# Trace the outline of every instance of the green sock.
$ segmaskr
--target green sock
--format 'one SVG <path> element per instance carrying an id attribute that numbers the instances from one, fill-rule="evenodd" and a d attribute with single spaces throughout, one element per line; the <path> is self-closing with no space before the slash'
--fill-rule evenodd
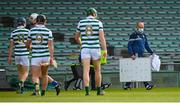
<path id="1" fill-rule="evenodd" d="M 90 91 L 88 86 L 86 87 L 85 88 L 86 94 L 89 95 L 89 91 Z"/>

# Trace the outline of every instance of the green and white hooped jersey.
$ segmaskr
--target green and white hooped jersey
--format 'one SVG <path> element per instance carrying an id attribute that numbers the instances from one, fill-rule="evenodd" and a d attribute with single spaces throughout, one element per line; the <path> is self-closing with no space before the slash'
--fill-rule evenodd
<path id="1" fill-rule="evenodd" d="M 29 56 L 29 51 L 26 46 L 26 44 L 28 37 L 29 30 L 23 27 L 24 26 L 19 26 L 19 28 L 18 26 L 16 30 L 15 28 L 15 30 L 11 32 L 10 40 L 14 42 L 14 55 L 17 56 Z"/>
<path id="2" fill-rule="evenodd" d="M 82 49 L 85 48 L 99 49 L 100 48 L 99 33 L 100 30 L 103 30 L 103 27 L 102 22 L 96 19 L 92 16 L 88 16 L 86 19 L 82 20 L 80 20 L 80 22 L 78 24 L 77 31 L 75 32 L 80 32 L 81 36 Z"/>
<path id="3" fill-rule="evenodd" d="M 48 42 L 49 40 L 53 40 L 52 31 L 47 28 L 43 25 L 36 25 L 35 27 L 31 29 L 29 34 L 28 36 L 28 40 L 31 40 L 32 42 L 32 58 L 43 57 L 49 57 L 50 55 L 48 46 Z"/>

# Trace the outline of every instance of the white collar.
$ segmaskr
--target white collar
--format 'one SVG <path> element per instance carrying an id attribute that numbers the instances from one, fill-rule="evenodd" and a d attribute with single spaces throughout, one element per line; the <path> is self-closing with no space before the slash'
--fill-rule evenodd
<path id="1" fill-rule="evenodd" d="M 94 19 L 96 17 L 92 16 L 88 16 L 87 19 Z"/>
<path id="2" fill-rule="evenodd" d="M 36 24 L 35 27 L 45 27 L 45 25 L 40 24 Z"/>
<path id="3" fill-rule="evenodd" d="M 24 26 L 19 26 L 16 28 L 21 29 L 19 28 L 24 28 Z"/>

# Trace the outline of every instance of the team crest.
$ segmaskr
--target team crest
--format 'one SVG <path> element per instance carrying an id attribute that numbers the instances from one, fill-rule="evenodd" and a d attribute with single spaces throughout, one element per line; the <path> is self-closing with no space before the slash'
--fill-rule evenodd
<path id="1" fill-rule="evenodd" d="M 89 36 L 93 34 L 92 27 L 91 25 L 87 25 L 86 28 L 86 35 Z"/>
<path id="2" fill-rule="evenodd" d="M 36 34 L 36 39 L 38 42 L 38 44 L 41 44 L 43 41 L 43 35 L 41 34 Z"/>

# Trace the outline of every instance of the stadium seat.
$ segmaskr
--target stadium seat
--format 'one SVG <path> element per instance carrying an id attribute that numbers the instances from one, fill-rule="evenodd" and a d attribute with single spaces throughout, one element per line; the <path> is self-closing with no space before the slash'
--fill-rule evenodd
<path id="1" fill-rule="evenodd" d="M 56 7 L 57 10 L 66 10 L 68 8 L 61 6 L 63 7 L 59 6 L 61 7 Z"/>
<path id="2" fill-rule="evenodd" d="M 176 32 L 170 34 L 173 36 L 179 36 L 180 33 Z"/>
<path id="3" fill-rule="evenodd" d="M 110 1 L 106 2 L 108 1 L 104 2 L 105 6 L 106 4 L 109 5 L 113 5 L 113 2 Z"/>
<path id="4" fill-rule="evenodd" d="M 167 40 L 177 41 L 176 40 L 178 39 L 175 37 L 168 37 Z"/>
<path id="5" fill-rule="evenodd" d="M 177 44 L 172 44 L 168 46 L 171 48 L 179 48 L 180 46 Z"/>
<path id="6" fill-rule="evenodd" d="M 0 5 L 7 5 L 9 3 L 7 2 L 0 1 Z"/>
<path id="7" fill-rule="evenodd" d="M 48 10 L 56 10 L 58 8 L 54 7 L 47 7 Z"/>
<path id="8" fill-rule="evenodd" d="M 96 1 L 92 2 L 92 4 L 99 5 L 103 5 L 105 3 L 100 1 L 99 1 Z"/>
<path id="9" fill-rule="evenodd" d="M 153 19 L 158 20 L 162 20 L 162 17 L 158 16 L 154 16 L 156 17 L 153 17 Z"/>
<path id="10" fill-rule="evenodd" d="M 154 4 L 154 1 L 146 1 L 148 2 L 144 2 L 147 4 Z"/>
<path id="11" fill-rule="evenodd" d="M 160 35 L 165 36 L 170 36 L 172 34 L 168 33 L 164 32 L 165 33 L 160 33 Z"/>
<path id="12" fill-rule="evenodd" d="M 65 49 L 67 47 L 64 45 L 55 45 L 55 48 L 60 49 Z"/>
<path id="13" fill-rule="evenodd" d="M 161 41 L 166 41 L 166 37 L 156 37 L 156 40 Z"/>
<path id="14" fill-rule="evenodd" d="M 4 1 L 0 1 L 1 9 L 0 15 L 1 17 L 0 21 L 3 22 L 3 17 L 7 16 L 7 15 L 13 18 L 17 18 L 19 16 L 23 16 L 28 17 L 33 12 L 42 13 L 48 16 L 48 26 L 53 32 L 53 36 L 59 33 L 64 35 L 63 38 L 63 43 L 57 38 L 54 40 L 58 39 L 54 43 L 55 51 L 55 55 L 58 63 L 64 66 L 54 70 L 50 70 L 51 74 L 56 74 L 62 72 L 66 72 L 66 70 L 71 63 L 75 62 L 76 58 L 70 58 L 66 55 L 71 55 L 71 52 L 78 55 L 79 49 L 79 45 L 71 44 L 71 40 L 73 39 L 73 34 L 76 30 L 77 24 L 80 19 L 84 19 L 86 15 L 84 12 L 87 8 L 91 7 L 95 7 L 98 12 L 98 18 L 103 21 L 104 30 L 106 35 L 106 39 L 109 45 L 115 46 L 115 52 L 127 48 L 129 36 L 134 30 L 137 21 L 145 21 L 145 30 L 147 34 L 150 46 L 154 51 L 163 55 L 162 59 L 167 61 L 168 60 L 170 61 L 177 60 L 178 57 L 164 56 L 164 52 L 165 53 L 175 54 L 180 52 L 180 44 L 179 40 L 180 30 L 179 25 L 180 15 L 179 17 L 180 12 L 178 11 L 180 8 L 180 1 L 176 0 L 165 0 L 141 1 L 137 0 L 133 1 L 97 1 L 70 1 L 64 0 L 60 1 L 54 0 L 50 1 L 42 0 L 37 1 Z M 8 53 L 7 49 L 8 47 L 7 41 L 10 35 L 9 32 L 15 28 L 9 27 L 4 27 L 4 23 L 0 23 L 0 41 L 2 41 L 0 44 L 0 52 L 2 55 L 0 55 L 0 65 L 8 65 L 7 60 L 3 59 L 5 54 L 7 57 Z M 113 56 L 108 62 L 106 66 L 103 66 L 103 71 L 118 71 L 118 64 L 116 63 L 121 55 Z M 12 70 L 13 72 L 9 74 L 13 74 L 16 70 Z M 58 35 L 57 37 L 62 37 Z"/>
<path id="15" fill-rule="evenodd" d="M 121 5 L 125 3 L 122 1 L 117 1 L 116 3 L 117 5 Z"/>
<path id="16" fill-rule="evenodd" d="M 156 1 L 155 4 L 161 4 L 159 5 L 166 3 L 163 1 Z"/>
<path id="17" fill-rule="evenodd" d="M 3 15 L 7 15 L 7 12 L 0 12 L 1 17 Z"/>
<path id="18" fill-rule="evenodd" d="M 164 50 L 167 52 L 175 52 L 176 49 L 174 48 L 168 48 Z"/>
<path id="19" fill-rule="evenodd" d="M 29 4 L 36 5 L 40 4 L 40 2 L 36 2 L 32 1 L 33 2 L 29 2 L 31 3 Z"/>
<path id="20" fill-rule="evenodd" d="M 131 8 L 127 6 L 126 6 L 121 6 L 120 9 L 123 10 L 127 10 Z"/>
<path id="21" fill-rule="evenodd" d="M 146 13 L 150 14 L 148 15 L 153 15 L 157 13 L 154 11 L 150 11 Z"/>
<path id="22" fill-rule="evenodd" d="M 145 3 L 142 1 L 136 1 L 135 3 L 139 5 L 143 5 Z M 145 6 L 141 6 L 144 7 L 145 7 Z M 147 7 L 148 6 L 146 6 L 146 7 Z"/>
<path id="23" fill-rule="evenodd" d="M 172 45 L 174 43 L 167 41 L 169 42 L 165 41 L 161 43 L 167 45 Z"/>
<path id="24" fill-rule="evenodd" d="M 25 10 L 34 10 L 36 8 L 34 7 L 25 7 Z"/>
<path id="25" fill-rule="evenodd" d="M 165 44 L 159 44 L 158 47 L 161 48 L 167 48 L 169 46 Z"/>
<path id="26" fill-rule="evenodd" d="M 17 5 L 19 3 L 17 2 L 9 2 L 10 5 Z"/>
<path id="27" fill-rule="evenodd" d="M 119 10 L 119 7 L 115 6 L 111 7 L 108 9 L 115 10 Z"/>
<path id="28" fill-rule="evenodd" d="M 93 3 L 93 2 L 84 2 L 85 5 L 92 5 Z M 100 2 L 94 2 L 95 3 L 93 4 L 98 4 Z"/>
<path id="29" fill-rule="evenodd" d="M 84 3 L 82 2 L 73 2 L 73 4 L 78 5 L 82 5 Z"/>
<path id="30" fill-rule="evenodd" d="M 151 9 L 160 9 L 162 7 L 158 6 L 152 6 Z"/>
<path id="31" fill-rule="evenodd" d="M 48 2 L 40 2 L 44 5 L 50 5 L 52 3 L 50 2 L 46 1 Z"/>
<path id="32" fill-rule="evenodd" d="M 166 51 L 162 48 L 158 48 L 154 49 L 155 53 L 164 53 Z"/>
<path id="33" fill-rule="evenodd" d="M 134 11 L 127 11 L 126 14 L 133 15 L 137 13 Z"/>
<path id="34" fill-rule="evenodd" d="M 139 10 L 141 8 L 138 6 L 131 6 L 131 9 L 135 10 Z M 144 13 L 146 12 L 142 11 L 140 11 Z M 140 14 L 142 14 L 141 12 Z M 133 3 L 133 2 L 132 1 L 132 3 Z"/>
<path id="35" fill-rule="evenodd" d="M 36 7 L 37 10 L 45 10 L 45 7 Z"/>
<path id="36" fill-rule="evenodd" d="M 178 13 L 175 11 L 168 11 L 166 12 L 170 15 L 174 15 Z"/>
<path id="37" fill-rule="evenodd" d="M 175 50 L 176 52 L 180 52 L 180 48 L 176 48 Z"/>
<path id="38" fill-rule="evenodd" d="M 166 1 L 165 4 L 174 4 L 176 2 L 172 1 Z"/>
<path id="39" fill-rule="evenodd" d="M 72 15 L 74 13 L 70 12 L 62 12 L 62 15 Z"/>
<path id="40" fill-rule="evenodd" d="M 23 10 L 25 8 L 21 7 L 14 7 L 15 10 Z"/>
<path id="41" fill-rule="evenodd" d="M 110 41 L 109 44 L 114 46 L 115 45 L 119 45 L 121 43 L 114 41 Z"/>
<path id="42" fill-rule="evenodd" d="M 122 45 L 115 45 L 115 48 L 124 48 L 124 46 Z"/>
<path id="43" fill-rule="evenodd" d="M 142 19 L 146 21 L 147 20 L 152 20 L 153 18 L 148 16 L 146 17 L 146 16 L 141 18 L 144 18 Z"/>
<path id="44" fill-rule="evenodd" d="M 157 45 L 159 45 L 163 43 L 160 41 L 155 41 L 153 42 L 152 43 L 152 44 Z"/>

